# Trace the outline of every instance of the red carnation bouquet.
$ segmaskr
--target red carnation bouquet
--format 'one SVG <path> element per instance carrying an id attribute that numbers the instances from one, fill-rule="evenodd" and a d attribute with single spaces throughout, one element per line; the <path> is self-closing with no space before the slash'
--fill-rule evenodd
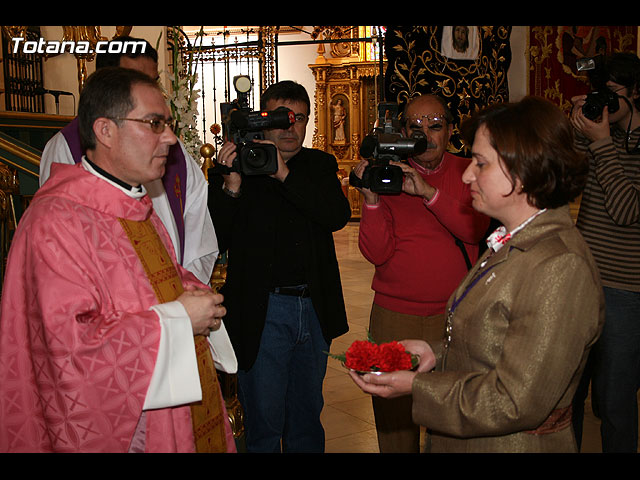
<path id="1" fill-rule="evenodd" d="M 345 367 L 360 372 L 389 372 L 401 370 L 410 370 L 418 365 L 419 357 L 406 351 L 403 345 L 396 341 L 392 341 L 387 343 L 377 344 L 368 334 L 368 340 L 355 340 L 344 354 L 328 354 L 333 358 L 340 360 Z"/>

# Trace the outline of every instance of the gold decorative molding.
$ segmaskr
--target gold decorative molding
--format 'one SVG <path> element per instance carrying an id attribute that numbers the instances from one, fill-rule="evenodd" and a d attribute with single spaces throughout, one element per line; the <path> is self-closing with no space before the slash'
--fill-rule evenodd
<path id="1" fill-rule="evenodd" d="M 2 26 L 2 30 L 5 35 L 9 38 L 24 38 L 28 27 L 26 26 Z"/>
<path id="2" fill-rule="evenodd" d="M 15 155 L 36 166 L 40 166 L 40 157 L 30 151 L 16 145 L 0 137 L 0 150 L 6 151 Z M 2 159 L 7 162 L 24 171 L 34 176 L 34 173 L 15 164 L 6 159 Z"/>
<path id="3" fill-rule="evenodd" d="M 377 85 L 380 68 L 379 63 L 362 61 L 357 55 L 339 58 L 319 58 L 315 64 L 309 65 L 316 81 L 315 98 L 315 129 L 313 137 L 313 147 L 333 154 L 338 161 L 339 177 L 351 206 L 353 217 L 359 217 L 361 209 L 361 194 L 348 184 L 348 176 L 353 167 L 361 160 L 359 153 L 361 140 L 373 127 L 373 123 L 376 119 Z"/>

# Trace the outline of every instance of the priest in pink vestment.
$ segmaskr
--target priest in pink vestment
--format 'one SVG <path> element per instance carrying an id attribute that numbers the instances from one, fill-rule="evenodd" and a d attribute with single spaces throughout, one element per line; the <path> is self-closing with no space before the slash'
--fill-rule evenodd
<path id="1" fill-rule="evenodd" d="M 19 224 L 10 249 L 0 313 L 0 452 L 155 452 L 236 451 L 218 384 L 212 384 L 218 415 L 206 418 L 205 427 L 197 426 L 194 406 L 203 401 L 210 386 L 201 381 L 199 339 L 217 368 L 234 373 L 237 363 L 222 321 L 225 312 L 221 297 L 177 263 L 172 243 L 142 184 L 162 176 L 169 146 L 176 142 L 167 105 L 157 85 L 142 73 L 120 68 L 107 68 L 90 76 L 79 100 L 82 143 L 87 143 L 87 155 L 79 165 L 53 165 L 50 180 L 38 191 Z M 198 432 L 213 431 L 202 451 L 198 446 Z"/>

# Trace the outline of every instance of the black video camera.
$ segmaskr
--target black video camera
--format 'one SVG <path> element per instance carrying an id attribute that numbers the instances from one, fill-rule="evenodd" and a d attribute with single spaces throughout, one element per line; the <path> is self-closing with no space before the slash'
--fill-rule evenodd
<path id="1" fill-rule="evenodd" d="M 352 171 L 349 177 L 350 184 L 357 188 L 367 188 L 376 193 L 383 194 L 401 194 L 404 175 L 402 169 L 398 166 L 389 164 L 390 161 L 400 161 L 412 154 L 419 155 L 427 149 L 427 139 L 420 133 L 416 133 L 409 138 L 403 136 L 400 132 L 398 116 L 398 104 L 390 102 L 384 102 L 378 105 L 378 112 L 379 124 L 384 126 L 374 128 L 373 132 L 365 137 L 361 145 L 360 154 L 363 158 L 373 158 L 365 169 L 361 179 Z"/>
<path id="2" fill-rule="evenodd" d="M 236 172 L 246 175 L 270 175 L 276 173 L 278 168 L 277 149 L 274 145 L 255 142 L 264 139 L 263 129 L 286 129 L 296 122 L 294 112 L 284 107 L 271 111 L 252 111 L 248 106 L 248 93 L 252 84 L 248 76 L 236 76 L 233 81 L 238 97 L 234 102 L 221 104 L 221 113 L 223 121 L 223 137 L 237 145 L 236 156 L 231 167 L 216 164 L 212 173 L 227 174 L 231 172 Z"/>
<path id="3" fill-rule="evenodd" d="M 608 74 L 604 62 L 603 57 L 599 55 L 594 57 L 579 59 L 576 63 L 576 67 L 578 71 L 586 71 L 594 90 L 588 94 L 582 108 L 582 111 L 585 117 L 593 121 L 600 117 L 605 107 L 607 107 L 610 114 L 618 111 L 619 107 L 619 96 L 610 90 L 606 85 L 608 78 Z"/>

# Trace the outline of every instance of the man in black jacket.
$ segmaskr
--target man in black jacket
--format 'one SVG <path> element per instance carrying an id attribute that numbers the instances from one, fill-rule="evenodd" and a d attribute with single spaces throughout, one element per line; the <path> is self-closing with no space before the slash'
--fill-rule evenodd
<path id="1" fill-rule="evenodd" d="M 225 322 L 239 362 L 239 399 L 244 409 L 247 450 L 251 452 L 324 452 L 324 431 L 319 418 L 323 406 L 322 387 L 330 341 L 348 331 L 339 271 L 332 234 L 345 226 L 350 217 L 350 207 L 337 178 L 337 163 L 334 157 L 321 151 L 302 147 L 311 105 L 305 88 L 293 81 L 282 81 L 268 88 L 261 97 L 261 111 L 270 111 L 283 106 L 295 113 L 295 122 L 290 128 L 265 130 L 265 141 L 277 145 L 278 171 L 271 175 L 246 175 L 236 172 L 211 177 L 209 205 L 221 251 L 229 251 L 226 282 L 222 289 L 227 310 Z M 236 158 L 236 146 L 229 142 L 222 146 L 216 161 L 230 168 Z"/>

